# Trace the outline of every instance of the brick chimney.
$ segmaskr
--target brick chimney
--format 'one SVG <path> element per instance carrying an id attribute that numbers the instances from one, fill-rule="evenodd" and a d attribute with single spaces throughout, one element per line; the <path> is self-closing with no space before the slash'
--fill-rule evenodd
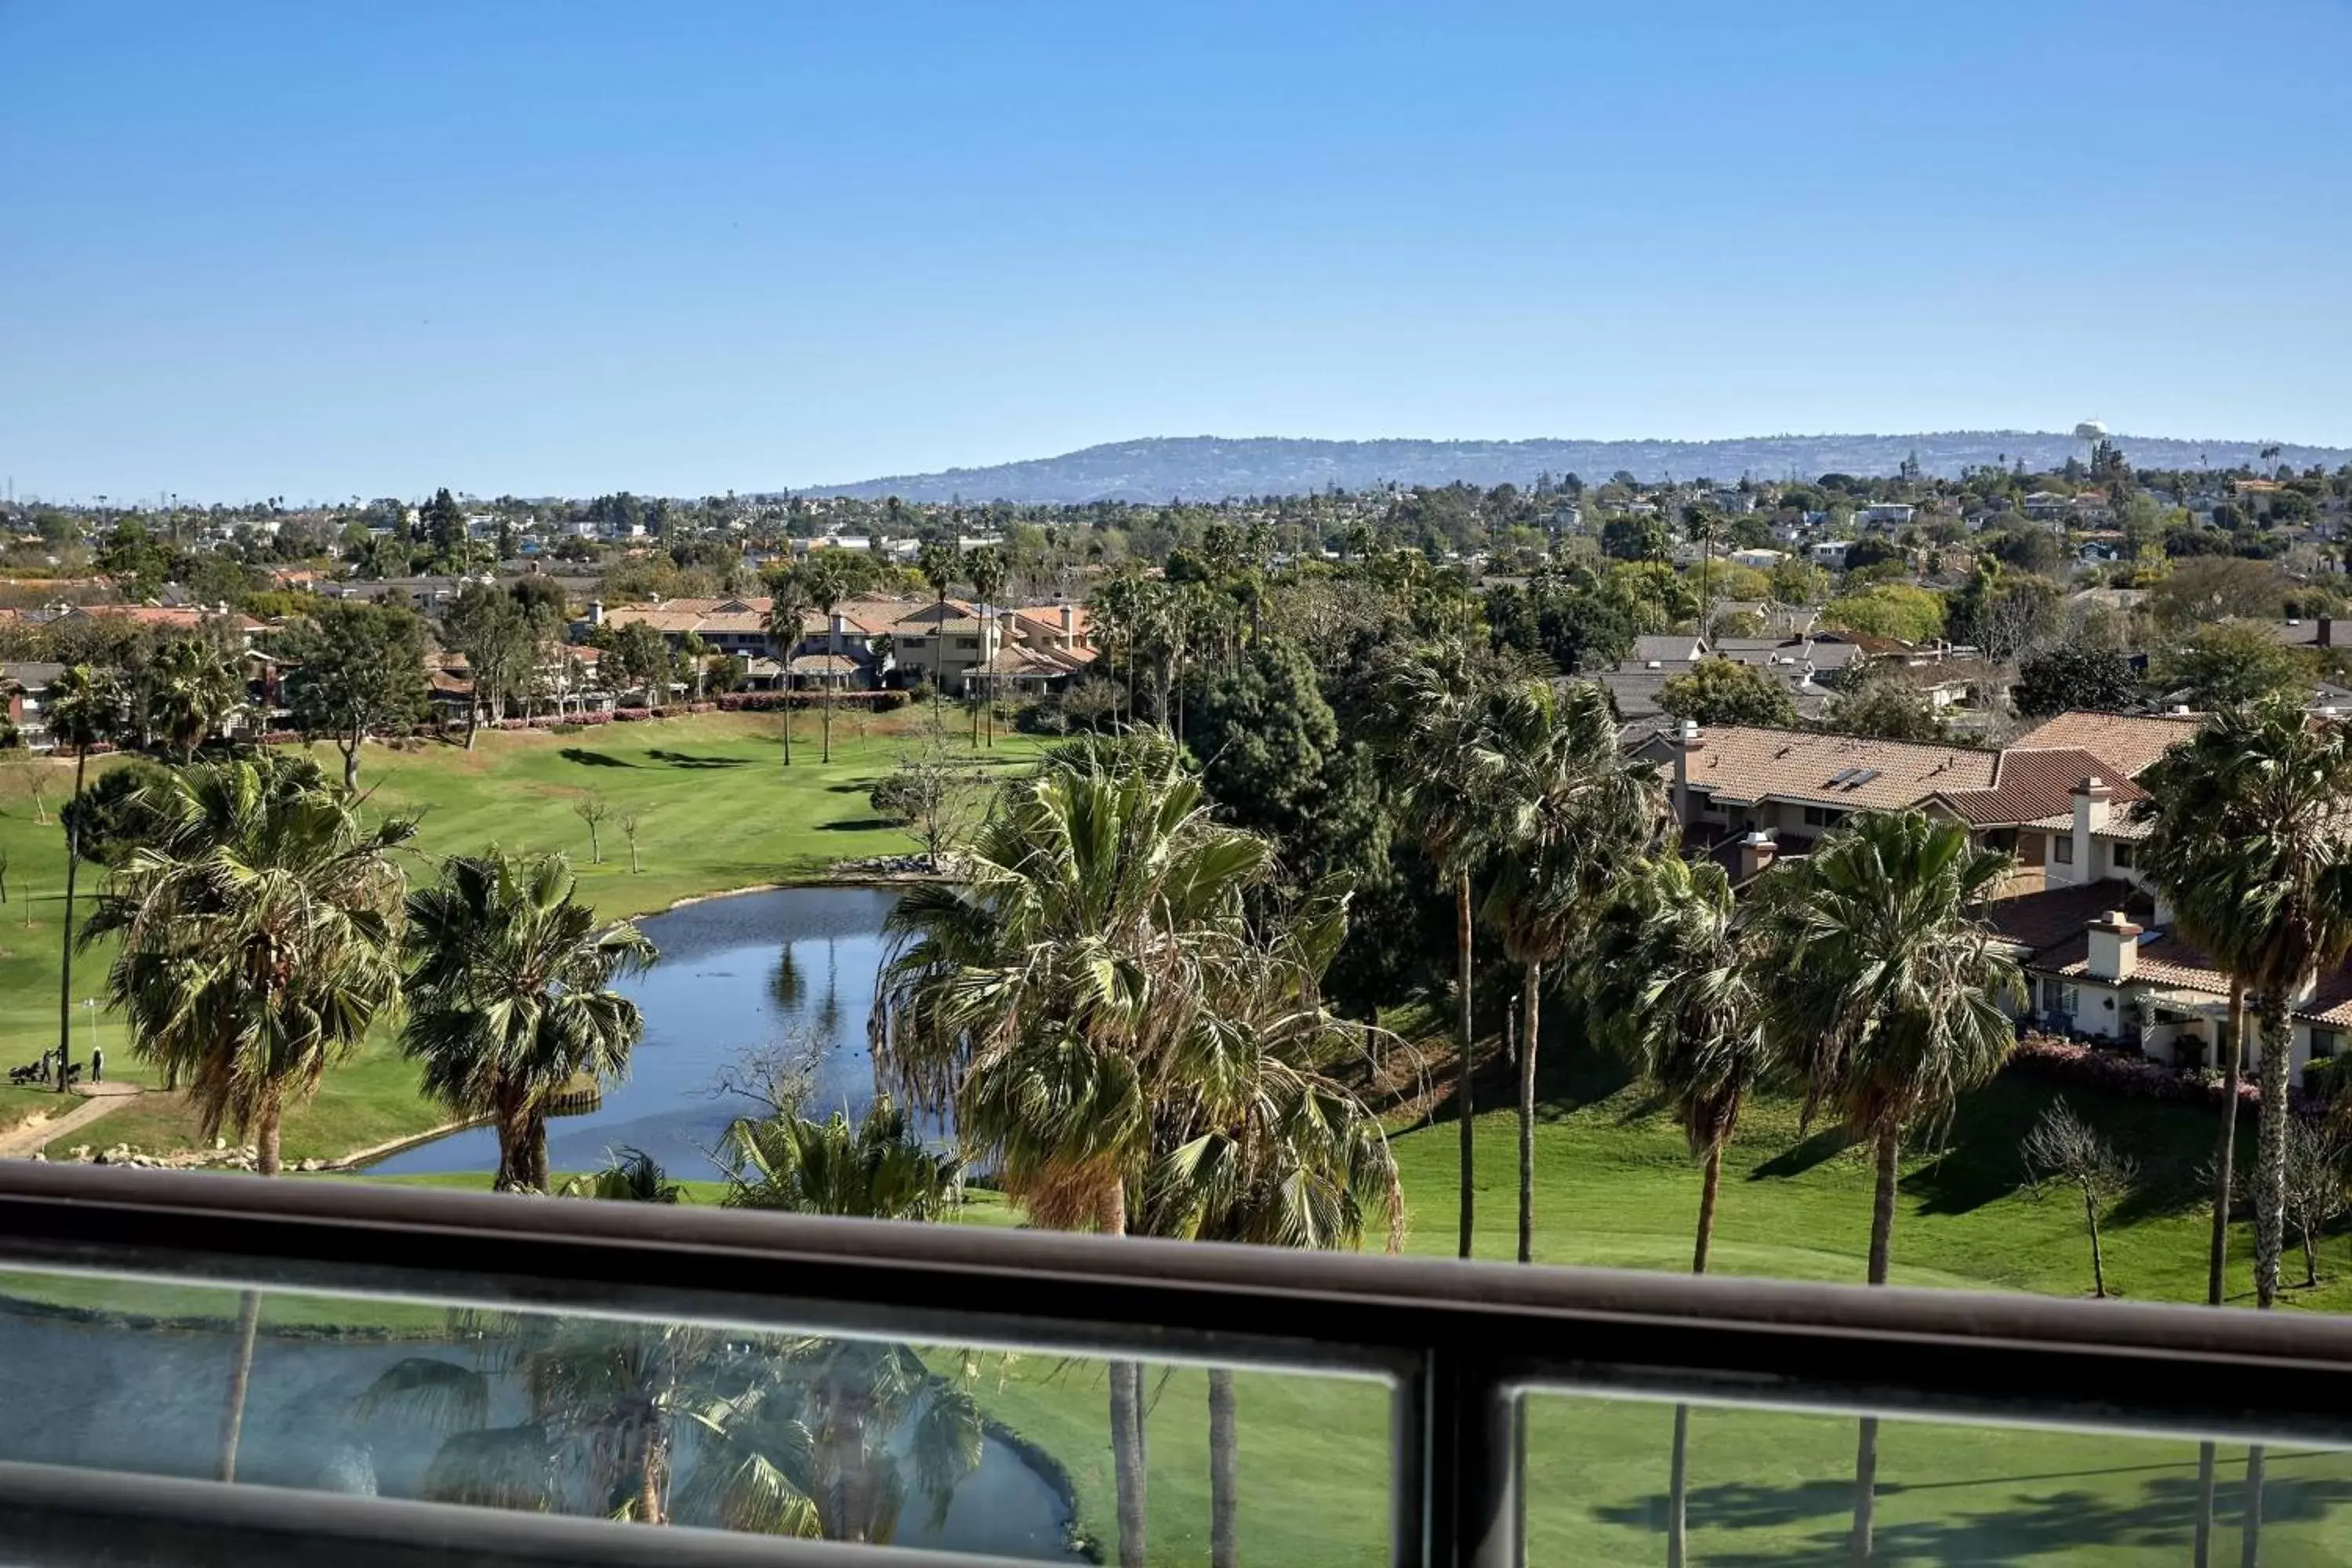
<path id="1" fill-rule="evenodd" d="M 1738 879 L 1743 883 L 1768 870 L 1777 858 L 1777 846 L 1771 835 L 1761 830 L 1753 830 L 1739 840 L 1738 860 Z"/>
<path id="2" fill-rule="evenodd" d="M 1076 609 L 1074 605 L 1065 603 L 1058 607 L 1058 614 L 1061 632 L 1066 642 L 1074 637 L 1076 627 Z"/>
<path id="3" fill-rule="evenodd" d="M 2095 879 L 2093 866 L 2094 834 L 2108 826 L 2113 792 L 2097 774 L 2085 777 L 2071 792 L 2073 809 L 2073 881 L 2084 882 Z"/>
<path id="4" fill-rule="evenodd" d="M 2136 969 L 2138 938 L 2144 929 L 2129 921 L 2122 910 L 2111 910 L 2086 926 L 2087 942 L 2086 974 L 2092 979 L 2114 983 L 2130 980 Z"/>

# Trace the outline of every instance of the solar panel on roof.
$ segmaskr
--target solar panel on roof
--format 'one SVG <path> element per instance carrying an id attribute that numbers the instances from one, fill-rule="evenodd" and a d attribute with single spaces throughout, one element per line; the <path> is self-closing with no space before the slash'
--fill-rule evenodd
<path id="1" fill-rule="evenodd" d="M 1855 772 L 1854 775 L 1848 782 L 1850 787 L 1855 787 L 1867 783 L 1881 775 L 1882 770 L 1874 768 L 1866 768 Z"/>
<path id="2" fill-rule="evenodd" d="M 1843 784 L 1861 770 L 1849 767 L 1835 773 L 1828 781 L 1828 784 L 1834 785 Z"/>

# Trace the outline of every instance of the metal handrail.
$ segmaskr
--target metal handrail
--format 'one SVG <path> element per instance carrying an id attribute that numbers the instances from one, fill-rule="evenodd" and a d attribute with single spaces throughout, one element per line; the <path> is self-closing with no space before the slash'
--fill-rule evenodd
<path id="1" fill-rule="evenodd" d="M 547 1201 L 331 1183 L 0 1163 L 0 1258 L 22 1265 L 311 1290 L 522 1306 L 1379 1374 L 1392 1382 L 1396 1563 L 1495 1565 L 1510 1560 L 1514 1402 L 1530 1387 L 2284 1441 L 2352 1442 L 2352 1320 L 2156 1305 L 1391 1258 L 631 1205 Z"/>

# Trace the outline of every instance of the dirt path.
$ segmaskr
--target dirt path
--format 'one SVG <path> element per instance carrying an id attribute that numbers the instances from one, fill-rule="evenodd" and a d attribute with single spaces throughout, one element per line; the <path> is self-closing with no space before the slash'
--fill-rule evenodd
<path id="1" fill-rule="evenodd" d="M 0 1133 L 0 1158 L 28 1158 L 58 1138 L 84 1128 L 139 1094 L 137 1086 L 107 1084 L 101 1089 L 118 1091 L 83 1095 L 79 1103 L 62 1116 L 43 1116 Z"/>

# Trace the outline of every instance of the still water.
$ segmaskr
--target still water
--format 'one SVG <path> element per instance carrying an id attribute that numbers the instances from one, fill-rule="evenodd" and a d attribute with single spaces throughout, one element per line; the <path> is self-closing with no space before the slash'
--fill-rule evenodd
<path id="1" fill-rule="evenodd" d="M 887 889 L 814 887 L 716 899 L 646 919 L 641 924 L 662 955 L 655 966 L 618 985 L 641 1009 L 646 1026 L 626 1081 L 607 1086 L 599 1110 L 550 1123 L 550 1168 L 559 1172 L 590 1172 L 624 1146 L 646 1151 L 675 1178 L 717 1175 L 712 1155 L 732 1119 L 759 1110 L 756 1103 L 724 1088 L 758 1054 L 815 1047 L 814 1112 L 861 1114 L 874 1093 L 873 1069 L 866 1037 L 885 920 L 898 895 Z M 478 1127 L 403 1151 L 371 1167 L 382 1174 L 489 1172 L 496 1168 L 496 1136 Z"/>

